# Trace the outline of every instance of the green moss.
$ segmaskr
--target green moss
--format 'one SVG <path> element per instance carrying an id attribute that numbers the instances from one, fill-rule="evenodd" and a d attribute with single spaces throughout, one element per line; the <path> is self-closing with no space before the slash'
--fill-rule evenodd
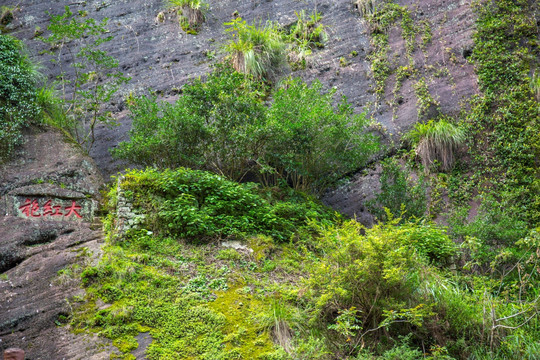
<path id="1" fill-rule="evenodd" d="M 272 352 L 274 348 L 271 338 L 268 332 L 255 323 L 255 317 L 262 312 L 269 306 L 264 302 L 253 295 L 245 292 L 243 286 L 238 286 L 223 292 L 216 292 L 217 298 L 207 306 L 218 313 L 224 314 L 226 321 L 223 331 L 226 334 L 224 340 L 227 350 L 232 351 L 238 354 L 240 359 L 258 359 L 261 355 Z"/>
<path id="2" fill-rule="evenodd" d="M 396 25 L 398 20 L 401 18 L 402 37 L 405 41 L 405 48 L 410 67 L 414 67 L 414 60 L 412 55 L 415 49 L 415 41 L 418 31 L 418 26 L 415 24 L 410 12 L 406 6 L 400 6 L 392 2 L 386 2 L 376 7 L 374 12 L 366 15 L 371 31 L 371 44 L 373 48 L 373 52 L 367 57 L 371 62 L 371 67 L 374 79 L 376 84 L 375 93 L 380 96 L 384 95 L 386 81 L 392 73 L 391 65 L 388 59 L 389 45 L 388 31 L 391 27 Z"/>

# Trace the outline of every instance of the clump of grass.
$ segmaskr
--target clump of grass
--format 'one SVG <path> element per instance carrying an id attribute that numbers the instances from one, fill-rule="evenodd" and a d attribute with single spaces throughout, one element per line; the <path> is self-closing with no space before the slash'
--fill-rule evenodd
<path id="1" fill-rule="evenodd" d="M 8 25 L 13 21 L 15 8 L 6 6 L 1 6 L 0 9 L 0 33 L 4 31 L 4 27 Z"/>
<path id="2" fill-rule="evenodd" d="M 299 12 L 295 12 L 297 19 L 286 31 L 285 38 L 291 45 L 288 56 L 289 62 L 293 70 L 301 69 L 305 69 L 307 62 L 306 58 L 311 54 L 313 49 L 319 48 L 323 48 L 328 38 L 328 35 L 323 24 L 321 24 L 322 14 L 314 10 L 309 16 L 304 9 Z"/>
<path id="3" fill-rule="evenodd" d="M 433 120 L 423 123 L 417 123 L 412 130 L 405 135 L 405 139 L 409 141 L 415 148 L 416 153 L 425 168 L 426 172 L 436 161 L 440 163 L 442 170 L 448 170 L 452 168 L 454 161 L 454 153 L 457 148 L 465 142 L 465 130 L 461 127 L 453 123 L 446 117 L 441 117 L 437 120 Z"/>
<path id="4" fill-rule="evenodd" d="M 257 26 L 248 24 L 239 17 L 224 25 L 229 27 L 225 30 L 232 34 L 232 39 L 226 44 L 225 49 L 230 55 L 230 61 L 235 70 L 242 73 L 252 75 L 256 78 L 274 81 L 283 70 L 286 63 L 285 48 L 286 46 L 283 37 L 276 24 L 268 22 L 264 25 Z"/>
<path id="5" fill-rule="evenodd" d="M 177 11 L 180 25 L 185 32 L 187 33 L 195 35 L 198 31 L 205 20 L 205 12 L 208 10 L 209 6 L 207 2 L 203 0 L 169 0 L 169 6 Z"/>
<path id="6" fill-rule="evenodd" d="M 377 0 L 355 0 L 354 3 L 356 7 L 360 13 L 363 17 L 371 15 L 375 12 L 377 4 L 381 1 Z"/>
<path id="7" fill-rule="evenodd" d="M 327 34 L 324 25 L 320 23 L 323 15 L 315 10 L 308 16 L 305 10 L 301 10 L 300 12 L 295 12 L 297 20 L 290 28 L 288 38 L 289 41 L 296 44 L 298 48 L 302 49 L 315 48 L 315 47 L 322 48 L 327 40 L 328 35 Z"/>

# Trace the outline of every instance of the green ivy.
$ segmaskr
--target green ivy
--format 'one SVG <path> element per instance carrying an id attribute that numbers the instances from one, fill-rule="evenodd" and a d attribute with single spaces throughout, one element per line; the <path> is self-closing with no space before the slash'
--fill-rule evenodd
<path id="1" fill-rule="evenodd" d="M 0 161 L 4 160 L 13 154 L 15 147 L 21 144 L 23 140 L 22 130 L 32 122 L 38 120 L 40 112 L 40 108 L 37 104 L 36 99 L 37 90 L 36 85 L 39 74 L 29 58 L 21 41 L 9 35 L 0 34 Z"/>
<path id="2" fill-rule="evenodd" d="M 472 58 L 476 68 L 482 93 L 472 99 L 472 110 L 467 117 L 470 137 L 469 146 L 478 183 L 492 183 L 491 189 L 502 194 L 501 201 L 523 219 L 532 224 L 537 223 L 540 219 L 540 176 L 538 159 L 540 158 L 540 106 L 531 91 L 529 75 L 532 68 L 536 66 L 540 53 L 536 27 L 529 2 L 525 1 L 498 0 L 487 2 L 477 2 L 474 8 L 478 15 L 476 35 L 474 35 L 475 45 Z"/>

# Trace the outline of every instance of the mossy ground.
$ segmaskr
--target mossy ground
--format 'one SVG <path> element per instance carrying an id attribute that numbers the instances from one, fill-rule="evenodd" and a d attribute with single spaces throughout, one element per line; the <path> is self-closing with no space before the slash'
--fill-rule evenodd
<path id="1" fill-rule="evenodd" d="M 86 268 L 82 273 L 82 281 L 87 291 L 86 299 L 73 315 L 71 324 L 76 331 L 91 331 L 110 339 L 119 351 L 113 358 L 132 359 L 132 353 L 138 346 L 136 337 L 142 333 L 149 333 L 153 341 L 146 350 L 147 359 L 281 359 L 284 353 L 274 343 L 272 334 L 275 323 L 273 312 L 276 299 L 282 297 L 284 289 L 296 283 L 292 278 L 302 278 L 302 247 L 291 246 L 287 243 L 277 246 L 271 236 L 245 233 L 238 233 L 232 237 L 250 247 L 237 250 L 220 246 L 220 236 L 190 239 L 168 233 L 149 215 L 139 229 L 132 229 L 121 235 L 113 236 L 115 232 L 117 189 L 113 188 L 109 195 L 111 207 L 105 221 L 105 228 L 109 236 L 102 259 L 98 265 Z M 135 172 L 124 179 L 122 196 L 130 196 L 135 208 L 145 212 L 160 211 L 172 204 L 157 198 L 163 194 L 157 184 L 159 178 L 152 172 L 155 183 L 147 179 L 147 173 Z M 209 173 L 206 178 L 224 186 L 230 182 Z M 231 202 L 228 211 L 237 213 L 233 208 L 244 206 L 242 202 Z M 185 180 L 200 190 L 199 177 Z M 253 222 L 253 228 L 258 228 L 257 218 L 246 217 L 243 222 Z M 212 202 L 201 195 L 200 202 L 208 205 Z M 283 204 L 287 201 L 270 200 L 270 204 Z M 321 212 L 328 211 L 313 203 L 314 208 Z M 299 214 L 294 221 L 306 222 Z M 230 190 L 244 192 L 239 186 Z M 287 216 L 296 217 L 294 212 L 287 212 Z M 171 181 L 167 186 L 177 188 Z M 191 171 L 180 169 L 179 174 Z M 253 195 L 260 201 L 262 195 Z"/>
<path id="2" fill-rule="evenodd" d="M 88 285 L 86 302 L 73 316 L 72 325 L 79 330 L 89 330 L 111 339 L 121 353 L 118 358 L 132 359 L 130 352 L 137 348 L 136 336 L 140 333 L 149 332 L 153 340 L 147 351 L 148 359 L 248 359 L 267 358 L 275 351 L 269 328 L 256 319 L 271 309 L 274 290 L 262 288 L 260 278 L 279 278 L 277 267 L 264 267 L 267 261 L 265 256 L 257 260 L 253 255 L 219 247 L 215 244 L 201 245 L 190 245 L 171 238 L 156 238 L 141 232 L 134 232 L 121 242 L 110 244 L 104 249 L 105 254 L 100 264 L 85 271 L 82 277 Z"/>

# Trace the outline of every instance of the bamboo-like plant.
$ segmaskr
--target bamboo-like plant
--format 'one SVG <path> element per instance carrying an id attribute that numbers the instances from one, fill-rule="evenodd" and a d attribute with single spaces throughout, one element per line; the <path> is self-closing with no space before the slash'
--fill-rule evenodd
<path id="1" fill-rule="evenodd" d="M 452 168 L 454 161 L 454 152 L 465 140 L 465 132 L 463 128 L 455 124 L 447 117 L 442 116 L 437 120 L 433 120 L 423 123 L 417 123 L 412 130 L 403 137 L 412 144 L 415 149 L 416 154 L 421 160 L 426 172 L 433 165 L 435 161 L 439 162 L 442 170 L 448 170 Z"/>

